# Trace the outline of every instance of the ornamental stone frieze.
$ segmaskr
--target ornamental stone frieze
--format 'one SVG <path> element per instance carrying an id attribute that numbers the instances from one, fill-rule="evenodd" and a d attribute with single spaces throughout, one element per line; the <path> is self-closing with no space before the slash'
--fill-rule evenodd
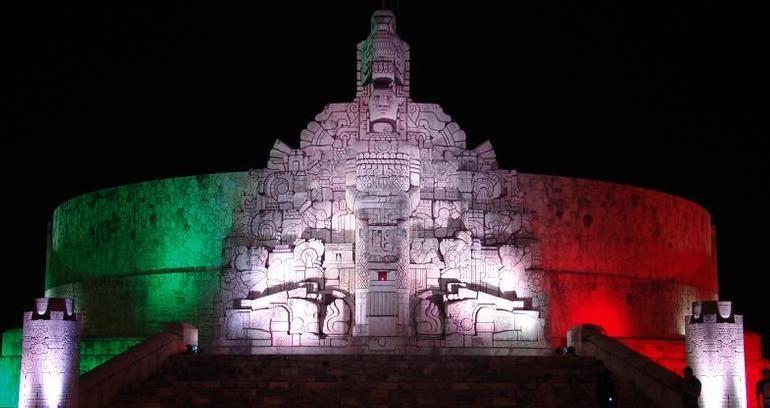
<path id="1" fill-rule="evenodd" d="M 691 315 L 685 316 L 686 344 L 686 361 L 702 384 L 702 391 L 699 397 L 699 406 L 711 408 L 747 407 L 746 359 L 744 345 L 743 315 L 735 314 L 731 301 L 697 301 L 692 303 Z"/>
<path id="2" fill-rule="evenodd" d="M 538 268 L 538 242 L 531 228 L 532 211 L 523 205 L 525 190 L 519 185 L 517 171 L 499 169 L 490 142 L 467 149 L 465 133 L 438 105 L 414 102 L 410 97 L 409 46 L 396 35 L 394 14 L 379 10 L 373 14 L 369 37 L 358 45 L 356 98 L 350 103 L 330 103 L 301 133 L 298 149 L 276 140 L 265 168 L 251 171 L 249 184 L 233 217 L 233 228 L 225 242 L 219 290 L 215 300 L 215 349 L 222 352 L 259 353 L 277 349 L 307 352 L 425 350 L 436 348 L 489 349 L 547 346 L 544 333 L 548 313 L 542 272 Z"/>
<path id="3" fill-rule="evenodd" d="M 78 407 L 80 324 L 80 316 L 76 314 L 73 299 L 63 298 L 36 298 L 33 310 L 25 312 L 23 316 L 23 333 L 21 349 L 21 362 L 18 407 Z"/>

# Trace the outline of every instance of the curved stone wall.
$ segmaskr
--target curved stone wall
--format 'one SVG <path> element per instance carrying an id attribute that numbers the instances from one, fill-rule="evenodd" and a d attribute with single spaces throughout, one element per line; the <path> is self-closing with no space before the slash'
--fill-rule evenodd
<path id="1" fill-rule="evenodd" d="M 54 211 L 46 275 L 46 294 L 76 298 L 77 312 L 83 316 L 83 336 L 147 336 L 161 331 L 163 322 L 184 320 L 208 326 L 212 312 L 211 303 L 218 280 L 223 240 L 232 227 L 232 213 L 248 177 L 248 172 L 238 172 L 158 180 L 122 186 L 79 196 L 64 203 Z"/>
<path id="2" fill-rule="evenodd" d="M 710 291 L 717 291 L 717 286 L 712 227 L 709 213 L 702 207 L 690 201 L 671 195 L 641 188 L 591 180 L 539 175 L 522 175 L 520 182 L 525 193 L 526 204 L 536 211 L 535 234 L 541 240 L 542 264 L 545 269 L 563 272 L 596 273 L 604 275 L 615 275 L 645 279 L 676 279 L 677 282 Z"/>
<path id="3" fill-rule="evenodd" d="M 92 279 L 174 271 L 201 270 L 214 270 L 219 268 L 221 260 L 222 239 L 231 230 L 233 209 L 248 177 L 248 172 L 239 172 L 167 179 L 127 185 L 86 194 L 67 201 L 54 211 L 46 278 L 46 288 L 68 283 L 88 281 Z"/>
<path id="4" fill-rule="evenodd" d="M 561 337 L 573 326 L 585 323 L 594 323 L 604 327 L 608 335 L 626 337 L 653 337 L 666 338 L 684 334 L 683 320 L 693 300 L 717 298 L 716 256 L 710 215 L 703 207 L 679 197 L 642 188 L 592 180 L 550 176 L 523 174 L 520 179 L 527 206 L 535 211 L 534 233 L 540 241 L 541 265 L 546 272 L 550 297 L 550 332 L 552 337 Z"/>
<path id="5" fill-rule="evenodd" d="M 520 181 L 527 207 L 535 210 L 535 232 L 540 241 L 541 265 L 544 270 L 550 301 L 550 336 L 562 338 L 570 327 L 583 323 L 594 323 L 605 327 L 610 336 L 668 338 L 683 333 L 682 318 L 691 300 L 715 299 L 718 292 L 710 215 L 695 203 L 663 193 L 610 183 L 561 177 L 521 174 Z M 46 297 L 74 297 L 84 320 L 85 335 L 144 336 L 158 332 L 165 321 L 186 320 L 201 327 L 202 342 L 209 334 L 213 296 L 219 273 L 223 240 L 232 227 L 232 212 L 248 180 L 248 172 L 240 172 L 160 180 L 123 186 L 80 196 L 64 203 L 55 211 L 46 277 Z"/>

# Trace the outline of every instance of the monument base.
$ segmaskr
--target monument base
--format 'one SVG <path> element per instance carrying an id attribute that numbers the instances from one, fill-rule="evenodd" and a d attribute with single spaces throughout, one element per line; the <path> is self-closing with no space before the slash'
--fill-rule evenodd
<path id="1" fill-rule="evenodd" d="M 536 356 L 549 355 L 553 353 L 551 346 L 545 339 L 533 342 L 529 341 L 494 340 L 487 336 L 469 336 L 455 335 L 439 338 L 365 336 L 334 337 L 320 338 L 304 334 L 289 336 L 296 340 L 296 345 L 276 346 L 261 345 L 259 340 L 238 340 L 220 341 L 209 350 L 214 354 L 322 354 L 391 354 L 424 355 L 430 354 L 443 355 L 455 354 L 460 355 L 491 355 Z M 315 337 L 312 341 L 301 337 Z"/>

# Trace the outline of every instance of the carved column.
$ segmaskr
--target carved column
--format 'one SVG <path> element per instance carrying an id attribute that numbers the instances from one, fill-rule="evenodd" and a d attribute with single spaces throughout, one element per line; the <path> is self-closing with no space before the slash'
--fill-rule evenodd
<path id="1" fill-rule="evenodd" d="M 733 314 L 731 301 L 706 301 L 692 303 L 692 315 L 685 317 L 686 347 L 687 364 L 693 369 L 694 375 L 702 382 L 702 390 L 698 405 L 705 408 L 739 407 L 743 408 L 747 407 L 746 394 L 745 361 L 742 316 Z"/>
<path id="2" fill-rule="evenodd" d="M 37 298 L 34 310 L 23 313 L 23 332 L 19 398 L 19 407 L 78 407 L 79 352 L 79 317 L 74 312 L 74 300 L 66 298 Z"/>
<path id="3" fill-rule="evenodd" d="M 398 336 L 409 330 L 408 307 L 402 304 L 408 304 L 407 281 L 409 258 L 408 223 L 405 215 L 409 207 L 403 193 L 399 195 L 383 196 L 368 195 L 358 199 L 356 205 L 357 229 L 356 258 L 357 266 L 356 323 L 354 334 L 364 336 Z M 399 311 L 404 312 L 402 324 L 399 325 Z M 403 301 L 399 307 L 399 294 Z"/>
<path id="4" fill-rule="evenodd" d="M 369 232 L 367 220 L 356 217 L 356 229 L 355 233 L 356 237 L 355 254 L 356 267 L 355 300 L 355 318 L 354 335 L 362 335 L 364 336 L 368 334 L 368 322 L 366 318 L 366 308 L 370 278 L 368 267 L 368 254 Z"/>
<path id="5" fill-rule="evenodd" d="M 397 294 L 398 310 L 397 331 L 399 335 L 405 336 L 411 334 L 412 325 L 410 301 L 410 295 L 414 292 L 409 288 L 414 286 L 413 282 L 414 278 L 409 272 L 410 256 L 409 247 L 411 240 L 411 233 L 407 219 L 403 219 L 398 222 L 398 227 L 396 237 L 394 244 L 398 249 L 397 265 L 395 286 Z"/>

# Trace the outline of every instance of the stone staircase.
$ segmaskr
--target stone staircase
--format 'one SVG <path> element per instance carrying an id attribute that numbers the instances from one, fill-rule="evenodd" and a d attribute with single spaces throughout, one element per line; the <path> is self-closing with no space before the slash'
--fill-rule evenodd
<path id="1" fill-rule="evenodd" d="M 552 373 L 555 392 L 564 407 L 595 407 L 594 394 L 598 361 L 593 358 L 549 356 L 366 355 L 178 355 L 170 358 L 160 373 L 123 391 L 111 406 L 121 407 L 172 407 L 217 406 L 221 407 L 274 406 L 306 407 L 371 406 L 508 407 L 540 407 L 536 390 L 544 373 Z M 619 407 L 648 407 L 652 406 L 627 384 L 617 384 Z"/>

